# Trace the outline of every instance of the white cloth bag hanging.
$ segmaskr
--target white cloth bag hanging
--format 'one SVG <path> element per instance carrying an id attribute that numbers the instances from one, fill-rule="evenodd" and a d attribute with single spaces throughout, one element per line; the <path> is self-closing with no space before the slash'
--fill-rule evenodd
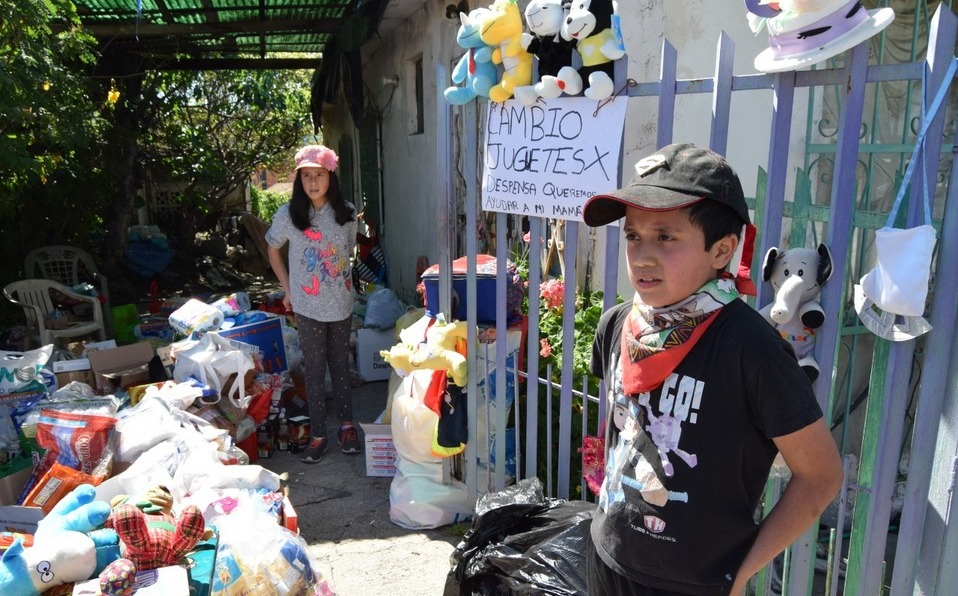
<path id="1" fill-rule="evenodd" d="M 922 168 L 923 182 L 923 204 L 924 224 L 909 229 L 898 229 L 893 226 L 925 140 L 927 131 L 947 93 L 958 66 L 958 59 L 953 58 L 931 105 L 927 107 L 922 94 L 922 123 L 911 158 L 906 169 L 894 203 L 889 213 L 886 225 L 875 233 L 877 263 L 875 267 L 863 276 L 854 289 L 855 308 L 862 322 L 872 333 L 891 341 L 905 341 L 913 339 L 931 330 L 931 325 L 922 317 L 929 288 L 930 272 L 936 240 L 936 232 L 932 225 L 931 204 L 926 168 Z M 922 75 L 923 89 L 926 83 L 924 70 Z"/>
<path id="2" fill-rule="evenodd" d="M 860 282 L 865 295 L 884 311 L 904 316 L 922 316 L 927 298 L 931 264 L 936 240 L 936 231 L 932 225 L 927 224 L 908 229 L 882 228 L 876 231 L 875 238 L 878 264 L 861 278 Z"/>

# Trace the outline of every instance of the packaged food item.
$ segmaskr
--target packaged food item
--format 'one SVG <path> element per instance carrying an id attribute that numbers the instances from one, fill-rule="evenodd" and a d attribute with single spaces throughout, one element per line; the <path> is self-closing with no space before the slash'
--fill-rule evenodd
<path id="1" fill-rule="evenodd" d="M 92 476 L 54 462 L 50 468 L 34 486 L 25 499 L 22 505 L 41 508 L 45 514 L 49 514 L 53 507 L 76 487 L 82 484 L 98 485 L 104 480 L 106 476 Z"/>
<path id="2" fill-rule="evenodd" d="M 34 468 L 21 493 L 18 504 L 22 504 L 55 463 L 91 476 L 108 478 L 112 469 L 113 451 L 110 445 L 110 435 L 117 422 L 115 418 L 72 412 L 66 412 L 42 408 L 36 427 L 36 441 L 39 447 L 47 451 Z"/>

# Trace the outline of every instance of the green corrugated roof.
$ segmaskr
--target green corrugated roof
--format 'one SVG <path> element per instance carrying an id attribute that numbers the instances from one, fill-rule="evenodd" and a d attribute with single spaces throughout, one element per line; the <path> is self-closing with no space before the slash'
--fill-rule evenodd
<path id="1" fill-rule="evenodd" d="M 354 9 L 357 0 L 144 0 L 138 16 L 137 0 L 74 0 L 80 17 L 86 29 L 104 45 L 138 54 L 157 65 L 190 64 L 197 68 L 226 64 L 254 66 L 255 61 L 282 55 L 303 58 L 321 53 Z"/>

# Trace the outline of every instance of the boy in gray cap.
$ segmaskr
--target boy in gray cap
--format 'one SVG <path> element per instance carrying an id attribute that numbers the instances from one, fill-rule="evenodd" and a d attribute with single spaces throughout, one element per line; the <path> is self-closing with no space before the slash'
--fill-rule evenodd
<path id="1" fill-rule="evenodd" d="M 744 280 L 727 273 L 750 217 L 738 177 L 722 156 L 691 144 L 675 144 L 639 161 L 631 184 L 619 190 L 590 198 L 584 206 L 584 221 L 595 227 L 623 218 L 627 265 L 634 299 L 604 312 L 596 331 L 591 370 L 607 383 L 606 472 L 591 530 L 588 577 L 590 594 L 741 594 L 748 579 L 809 528 L 838 491 L 842 477 L 840 457 L 809 382 L 787 342 L 741 299 L 737 288 Z M 775 454 L 781 453 L 793 474 L 781 498 L 761 525 L 753 520 Z"/>

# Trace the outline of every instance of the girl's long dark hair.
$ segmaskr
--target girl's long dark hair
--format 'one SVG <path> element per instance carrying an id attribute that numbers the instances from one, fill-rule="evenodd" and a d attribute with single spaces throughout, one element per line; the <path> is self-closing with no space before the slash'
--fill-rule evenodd
<path id="1" fill-rule="evenodd" d="M 289 210 L 292 222 L 297 229 L 302 231 L 308 229 L 310 224 L 309 214 L 312 203 L 303 186 L 300 176 L 300 170 L 297 170 L 293 188 L 292 197 L 289 204 Z M 337 224 L 342 225 L 355 220 L 354 211 L 347 204 L 342 194 L 338 178 L 335 172 L 329 171 L 329 185 L 326 195 L 327 201 L 334 211 Z"/>

